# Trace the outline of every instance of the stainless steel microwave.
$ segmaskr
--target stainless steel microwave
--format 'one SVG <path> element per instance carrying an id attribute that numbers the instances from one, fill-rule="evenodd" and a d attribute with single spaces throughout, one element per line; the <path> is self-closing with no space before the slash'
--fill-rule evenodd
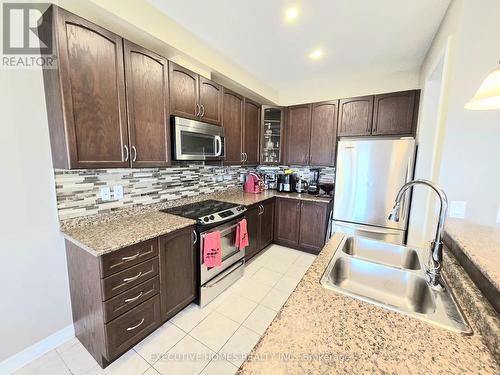
<path id="1" fill-rule="evenodd" d="M 180 117 L 172 117 L 173 137 L 173 151 L 175 160 L 219 160 L 224 159 L 225 154 L 224 135 L 224 129 L 220 126 L 214 125 Z"/>

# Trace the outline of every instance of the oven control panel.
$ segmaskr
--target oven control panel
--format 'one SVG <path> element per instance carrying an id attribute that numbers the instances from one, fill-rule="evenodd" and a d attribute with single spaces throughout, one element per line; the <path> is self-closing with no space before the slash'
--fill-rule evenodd
<path id="1" fill-rule="evenodd" d="M 198 219 L 201 224 L 210 224 L 227 221 L 228 220 L 235 216 L 242 214 L 247 209 L 243 206 L 237 206 L 232 208 L 211 214 L 212 215 L 207 215 Z"/>

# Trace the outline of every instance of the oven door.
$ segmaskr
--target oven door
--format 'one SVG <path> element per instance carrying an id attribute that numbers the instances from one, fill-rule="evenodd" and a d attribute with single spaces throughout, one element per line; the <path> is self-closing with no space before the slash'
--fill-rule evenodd
<path id="1" fill-rule="evenodd" d="M 224 135 L 224 131 L 223 127 L 178 117 L 174 117 L 173 123 L 174 147 L 174 158 L 177 160 L 216 160 L 223 159 L 225 154 Z"/>
<path id="2" fill-rule="evenodd" d="M 213 278 L 245 257 L 245 249 L 239 250 L 236 246 L 236 230 L 238 223 L 243 219 L 241 217 L 221 225 L 210 229 L 200 234 L 200 254 L 201 276 L 201 286 Z M 213 231 L 220 231 L 221 236 L 222 254 L 222 262 L 221 266 L 213 267 L 206 267 L 203 262 L 204 235 Z"/>

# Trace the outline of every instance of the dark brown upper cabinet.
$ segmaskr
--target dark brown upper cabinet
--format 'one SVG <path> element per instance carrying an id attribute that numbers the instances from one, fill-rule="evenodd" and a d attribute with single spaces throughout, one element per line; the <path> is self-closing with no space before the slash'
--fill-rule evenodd
<path id="1" fill-rule="evenodd" d="M 245 164 L 259 164 L 259 131 L 260 127 L 261 105 L 246 98 L 245 97 L 244 110 L 244 117 L 243 140 L 243 157 Z"/>
<path id="2" fill-rule="evenodd" d="M 170 109 L 172 115 L 198 120 L 218 125 L 221 125 L 222 119 L 222 86 L 170 61 L 169 63 L 170 99 Z"/>
<path id="3" fill-rule="evenodd" d="M 260 136 L 260 151 L 261 149 L 260 160 L 260 164 L 278 164 L 284 162 L 285 144 L 286 136 L 284 135 L 286 111 L 285 108 L 272 106 L 262 105 Z"/>
<path id="4" fill-rule="evenodd" d="M 316 166 L 330 166 L 335 164 L 337 127 L 338 107 L 339 102 L 337 100 L 328 102 L 314 103 L 312 107 L 311 134 L 310 143 L 310 149 L 309 164 Z"/>
<path id="5" fill-rule="evenodd" d="M 170 102 L 171 114 L 187 118 L 198 119 L 199 110 L 198 99 L 199 75 L 172 62 L 169 62 L 169 74 L 170 96 Z"/>
<path id="6" fill-rule="evenodd" d="M 58 60 L 58 69 L 43 69 L 44 82 L 53 160 L 54 167 L 63 169 L 86 168 L 128 167 L 127 152 L 128 137 L 125 95 L 125 86 L 122 38 L 98 26 L 60 8 L 52 5 L 46 12 L 52 12 L 52 25 L 42 24 L 41 33 L 48 33 L 42 27 L 52 27 L 55 50 Z"/>
<path id="7" fill-rule="evenodd" d="M 225 89 L 223 96 L 223 122 L 225 141 L 225 164 L 241 164 L 244 159 L 242 149 L 242 137 L 244 108 L 244 97 L 234 92 Z"/>
<path id="8" fill-rule="evenodd" d="M 374 107 L 372 135 L 410 135 L 415 134 L 419 94 L 418 90 L 407 91 L 376 95 L 374 101 Z"/>
<path id="9" fill-rule="evenodd" d="M 311 104 L 305 104 L 288 107 L 287 111 L 286 132 L 287 136 L 286 159 L 288 164 L 297 165 L 305 165 L 309 163 L 309 153 L 311 130 Z"/>
<path id="10" fill-rule="evenodd" d="M 166 59 L 124 39 L 124 49 L 127 105 L 130 146 L 130 159 L 132 167 L 162 167 L 170 164 L 170 142 L 168 101 L 168 63 Z"/>
<path id="11" fill-rule="evenodd" d="M 341 99 L 339 103 L 339 113 L 338 136 L 355 136 L 370 135 L 371 131 L 373 111 L 374 97 L 372 96 L 365 96 L 361 97 L 351 98 L 345 99 Z"/>
<path id="12" fill-rule="evenodd" d="M 201 111 L 200 117 L 203 121 L 208 122 L 215 124 L 220 125 L 222 121 L 222 92 L 223 90 L 221 86 L 212 81 L 200 76 L 199 79 L 199 103 L 201 107 Z"/>

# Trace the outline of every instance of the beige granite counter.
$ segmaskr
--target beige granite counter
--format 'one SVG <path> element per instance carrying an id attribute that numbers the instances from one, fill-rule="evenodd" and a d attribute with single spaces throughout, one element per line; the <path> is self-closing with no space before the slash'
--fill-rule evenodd
<path id="1" fill-rule="evenodd" d="M 323 202 L 329 202 L 334 198 L 329 198 L 317 197 L 313 195 L 309 194 L 289 193 L 278 192 L 275 190 L 265 190 L 264 192 L 257 194 L 245 193 L 241 191 L 232 192 L 220 197 L 220 199 L 229 202 L 249 206 L 271 198 L 276 197 L 308 201 Z"/>
<path id="2" fill-rule="evenodd" d="M 404 374 L 408 373 L 425 374 L 498 374 L 500 369 L 485 345 L 473 321 L 469 319 L 475 334 L 471 336 L 463 336 L 401 314 L 345 296 L 322 287 L 319 281 L 332 256 L 343 238 L 341 234 L 334 234 L 317 258 L 239 371 L 242 374 L 292 374 L 377 373 Z"/>
<path id="3" fill-rule="evenodd" d="M 67 239 L 96 256 L 100 256 L 127 246 L 131 245 L 166 234 L 185 227 L 195 224 L 195 221 L 177 216 L 164 213 L 157 211 L 136 215 L 99 224 L 77 227 L 65 230 L 63 234 Z"/>
<path id="4" fill-rule="evenodd" d="M 276 196 L 292 199 L 329 202 L 329 198 L 321 198 L 306 194 L 288 193 L 279 193 L 273 190 L 257 194 L 244 193 L 239 188 L 226 191 L 184 198 L 172 201 L 136 207 L 107 214 L 90 216 L 67 220 L 61 223 L 61 231 L 66 238 L 92 254 L 98 256 L 156 237 L 163 235 L 181 228 L 195 224 L 196 221 L 164 213 L 158 211 L 167 208 L 210 199 L 214 199 L 248 206 Z"/>
<path id="5" fill-rule="evenodd" d="M 468 221 L 456 219 L 447 219 L 445 227 L 445 237 L 448 236 L 460 249 L 467 257 L 496 288 L 500 291 L 500 227 L 485 226 L 473 223 Z"/>

